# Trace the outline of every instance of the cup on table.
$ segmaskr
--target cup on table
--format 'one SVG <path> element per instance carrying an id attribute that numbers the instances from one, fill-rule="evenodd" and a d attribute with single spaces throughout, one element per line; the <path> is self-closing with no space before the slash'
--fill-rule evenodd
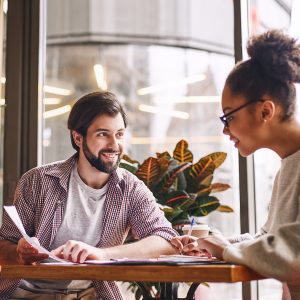
<path id="1" fill-rule="evenodd" d="M 195 237 L 202 238 L 207 237 L 209 234 L 210 227 L 206 224 L 197 224 L 192 226 L 192 231 L 191 235 Z M 186 235 L 190 232 L 189 231 L 191 225 L 189 224 L 187 224 L 183 226 L 182 230 L 185 235 Z"/>

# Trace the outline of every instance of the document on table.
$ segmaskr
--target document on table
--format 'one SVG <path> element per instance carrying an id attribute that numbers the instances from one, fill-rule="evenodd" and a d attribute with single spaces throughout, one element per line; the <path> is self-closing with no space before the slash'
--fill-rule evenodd
<path id="1" fill-rule="evenodd" d="M 37 243 L 30 237 L 27 234 L 20 218 L 15 206 L 4 206 L 4 208 L 11 219 L 15 224 L 27 242 L 35 248 L 39 250 L 40 253 L 44 253 L 49 255 L 49 257 L 57 262 L 63 263 L 66 264 L 75 264 L 73 263 L 59 258 Z"/>
<path id="2" fill-rule="evenodd" d="M 162 255 L 158 258 L 142 259 L 132 259 L 124 258 L 107 260 L 103 261 L 99 260 L 88 260 L 84 262 L 85 264 L 104 265 L 174 265 L 197 264 L 223 264 L 227 262 L 214 258 L 194 256 L 180 255 Z"/>
<path id="3" fill-rule="evenodd" d="M 160 261 L 170 261 L 186 263 L 224 263 L 224 261 L 220 260 L 215 257 L 201 256 L 197 256 L 179 255 L 160 255 L 158 259 Z"/>

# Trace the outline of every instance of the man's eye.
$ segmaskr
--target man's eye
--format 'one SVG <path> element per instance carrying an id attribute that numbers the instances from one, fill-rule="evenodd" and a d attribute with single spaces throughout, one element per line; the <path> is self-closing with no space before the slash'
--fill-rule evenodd
<path id="1" fill-rule="evenodd" d="M 106 135 L 106 133 L 102 132 L 101 132 L 97 134 L 98 137 L 102 137 Z"/>
<path id="2" fill-rule="evenodd" d="M 117 137 L 122 138 L 124 136 L 124 132 L 119 132 L 118 134 L 117 132 Z"/>

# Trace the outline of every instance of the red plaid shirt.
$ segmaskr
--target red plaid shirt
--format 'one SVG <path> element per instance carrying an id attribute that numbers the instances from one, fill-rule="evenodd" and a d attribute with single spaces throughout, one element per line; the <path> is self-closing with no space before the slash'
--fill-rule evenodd
<path id="1" fill-rule="evenodd" d="M 124 169 L 118 168 L 110 177 L 107 191 L 102 228 L 99 228 L 99 240 L 97 247 L 111 247 L 123 244 L 130 227 L 140 239 L 153 235 L 158 235 L 168 240 L 177 235 L 158 207 L 152 194 L 141 180 Z M 20 180 L 16 189 L 14 203 L 28 235 L 37 237 L 41 245 L 49 249 L 52 242 L 62 222 L 68 194 L 68 188 L 71 171 L 77 157 L 75 155 L 65 161 L 58 162 L 35 168 L 24 174 Z M 94 281 L 93 284 L 96 289 L 100 299 L 122 299 L 121 293 L 114 282 L 100 281 Z M 9 240 L 16 243 L 22 236 L 4 210 L 3 217 L 3 222 L 0 232 L 0 240 Z M 16 280 L 0 279 L 0 299 L 8 299 L 17 287 L 20 281 Z"/>

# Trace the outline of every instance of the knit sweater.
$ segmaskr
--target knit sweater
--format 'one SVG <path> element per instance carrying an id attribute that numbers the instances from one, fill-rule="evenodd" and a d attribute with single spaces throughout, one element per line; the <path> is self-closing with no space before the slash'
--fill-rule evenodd
<path id="1" fill-rule="evenodd" d="M 292 299 L 300 299 L 300 211 L 299 207 L 300 193 L 300 149 L 298 151 L 282 160 L 280 169 L 276 176 L 271 198 L 269 214 L 267 221 L 262 228 L 262 234 L 258 234 L 255 239 L 246 240 L 228 246 L 224 251 L 223 256 L 226 261 L 246 265 L 261 274 L 267 277 L 271 277 L 288 283 Z"/>

